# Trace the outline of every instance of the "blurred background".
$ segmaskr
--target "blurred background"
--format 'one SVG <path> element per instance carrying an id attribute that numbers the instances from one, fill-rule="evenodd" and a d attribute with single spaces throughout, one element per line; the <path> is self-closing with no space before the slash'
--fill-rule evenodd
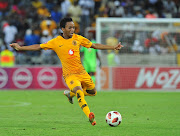
<path id="1" fill-rule="evenodd" d="M 53 51 L 44 51 L 44 50 L 33 52 L 29 51 L 25 52 L 18 52 L 9 47 L 10 43 L 15 42 L 26 46 L 34 44 L 44 43 L 58 36 L 61 32 L 59 25 L 60 20 L 64 17 L 72 17 L 75 24 L 76 29 L 75 33 L 85 36 L 92 41 L 113 46 L 120 42 L 125 46 L 121 51 L 99 51 L 101 62 L 101 68 L 97 67 L 96 76 L 97 86 L 98 90 L 105 89 L 109 90 L 116 89 L 180 89 L 179 69 L 180 61 L 179 49 L 180 41 L 180 4 L 179 0 L 25 0 L 0 0 L 0 46 L 1 58 L 0 81 L 0 88 L 5 89 L 64 89 L 66 87 L 59 71 L 59 67 L 61 63 Z M 32 81 L 38 82 L 37 86 L 32 84 Z"/>

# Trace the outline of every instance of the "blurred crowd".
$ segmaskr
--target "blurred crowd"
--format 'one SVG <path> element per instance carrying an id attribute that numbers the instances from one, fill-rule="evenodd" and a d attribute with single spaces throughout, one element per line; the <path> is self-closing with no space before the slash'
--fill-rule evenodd
<path id="1" fill-rule="evenodd" d="M 10 43 L 15 42 L 26 46 L 34 44 L 44 43 L 57 36 L 62 32 L 59 28 L 59 24 L 60 20 L 64 17 L 72 17 L 75 24 L 76 29 L 75 33 L 85 36 L 85 29 L 88 27 L 96 27 L 96 17 L 109 17 L 132 18 L 180 18 L 180 4 L 179 0 L 0 0 L 0 40 L 0 51 L 7 50 L 12 51 L 16 58 L 16 64 L 55 64 L 59 63 L 57 57 L 53 51 L 40 51 L 34 52 L 30 51 L 26 52 L 17 52 L 8 46 Z M 136 46 L 139 41 L 135 41 Z M 148 46 L 148 41 L 146 41 L 146 45 Z M 152 40 L 151 40 L 153 42 L 157 42 Z"/>

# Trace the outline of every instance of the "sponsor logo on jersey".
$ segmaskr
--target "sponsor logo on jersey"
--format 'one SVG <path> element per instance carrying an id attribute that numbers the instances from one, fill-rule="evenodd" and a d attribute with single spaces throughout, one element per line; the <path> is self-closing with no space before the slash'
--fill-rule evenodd
<path id="1" fill-rule="evenodd" d="M 68 53 L 70 56 L 74 55 L 74 50 L 70 49 L 68 52 Z"/>
<path id="2" fill-rule="evenodd" d="M 71 86 L 74 82 L 73 79 L 72 81 L 70 81 Z"/>
<path id="3" fill-rule="evenodd" d="M 75 40 L 73 40 L 72 43 L 75 47 L 77 45 L 77 41 Z"/>

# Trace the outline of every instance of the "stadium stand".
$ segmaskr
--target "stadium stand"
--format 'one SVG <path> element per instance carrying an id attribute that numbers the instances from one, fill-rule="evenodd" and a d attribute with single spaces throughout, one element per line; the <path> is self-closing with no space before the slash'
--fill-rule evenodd
<path id="1" fill-rule="evenodd" d="M 0 21 L 0 51 L 3 51 L 8 44 L 12 42 L 18 42 L 27 46 L 33 42 L 41 43 L 44 36 L 49 37 L 55 37 L 60 34 L 59 25 L 60 19 L 67 16 L 73 18 L 75 22 L 76 29 L 77 29 L 76 33 L 86 36 L 86 28 L 91 27 L 95 28 L 96 24 L 96 17 L 107 17 L 130 18 L 180 18 L 180 5 L 178 0 L 73 0 L 28 0 L 24 1 L 20 0 L 0 0 Z M 58 60 L 51 63 L 47 63 L 48 57 L 46 61 L 43 59 L 44 52 L 38 52 L 35 54 L 31 54 L 29 51 L 28 56 L 21 52 L 17 52 L 10 48 L 10 50 L 14 52 L 16 59 L 16 65 L 24 65 L 27 60 L 29 65 L 37 65 L 44 64 L 59 65 L 60 63 Z M 138 41 L 135 42 L 135 38 L 131 45 L 131 49 L 123 50 L 126 53 L 132 53 L 133 49 L 136 52 L 142 52 L 141 47 L 137 50 L 135 46 L 138 46 Z M 149 39 L 147 38 L 144 46 L 149 46 L 149 41 L 157 42 L 153 39 Z M 49 52 L 51 57 L 52 57 L 56 60 L 57 56 L 51 52 Z M 24 56 L 22 61 L 20 56 Z M 150 52 L 144 52 L 146 55 Z M 102 64 L 106 66 L 106 63 Z M 26 40 L 29 38 L 30 41 Z"/>

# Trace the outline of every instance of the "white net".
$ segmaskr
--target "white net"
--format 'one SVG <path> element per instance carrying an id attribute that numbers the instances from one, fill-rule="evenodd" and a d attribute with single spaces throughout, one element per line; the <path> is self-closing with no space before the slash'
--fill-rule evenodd
<path id="1" fill-rule="evenodd" d="M 156 65 L 154 66 L 161 65 L 177 65 L 177 59 L 176 55 L 180 50 L 178 47 L 180 44 L 180 19 L 145 19 L 113 18 L 98 18 L 96 24 L 96 39 L 98 43 L 110 45 L 114 45 L 120 42 L 125 46 L 119 53 L 117 53 L 121 61 L 118 65 Z M 107 54 L 105 51 L 101 54 Z"/>

